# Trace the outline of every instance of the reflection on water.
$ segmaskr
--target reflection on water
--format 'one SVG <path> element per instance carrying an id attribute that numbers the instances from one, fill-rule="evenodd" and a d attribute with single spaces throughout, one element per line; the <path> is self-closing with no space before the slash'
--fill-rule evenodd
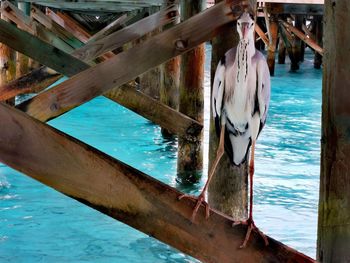
<path id="1" fill-rule="evenodd" d="M 272 80 L 272 92 L 270 114 L 267 124 L 258 141 L 256 153 L 255 210 L 256 223 L 271 236 L 311 256 L 315 256 L 318 190 L 319 178 L 321 83 L 321 72 L 313 69 L 310 53 L 302 67 L 302 72 L 292 74 L 288 72 L 289 65 L 277 65 L 276 76 Z M 195 262 L 195 260 L 127 226 L 97 212 L 0 164 L 0 262 L 158 262 Z M 49 123 L 54 126 L 162 181 L 187 193 L 197 194 L 203 186 L 204 177 L 196 186 L 188 186 L 177 183 L 176 174 L 177 140 L 162 138 L 159 127 L 103 97 L 99 97 L 92 101 Z M 209 91 L 208 84 L 209 71 L 207 63 L 206 74 L 205 112 L 206 116 L 204 153 L 208 150 Z M 205 157 L 204 174 L 207 174 L 207 157 Z"/>

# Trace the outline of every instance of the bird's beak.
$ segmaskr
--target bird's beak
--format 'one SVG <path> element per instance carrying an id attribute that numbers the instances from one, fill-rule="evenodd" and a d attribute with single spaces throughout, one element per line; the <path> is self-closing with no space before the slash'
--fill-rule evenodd
<path id="1" fill-rule="evenodd" d="M 249 23 L 244 22 L 242 23 L 241 24 L 241 30 L 243 38 L 245 39 L 247 36 L 248 31 L 249 27 Z"/>

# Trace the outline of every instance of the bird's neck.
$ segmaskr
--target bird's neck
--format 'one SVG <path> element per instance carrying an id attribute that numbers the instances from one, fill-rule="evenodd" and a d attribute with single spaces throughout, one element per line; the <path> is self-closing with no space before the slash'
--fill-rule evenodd
<path id="1" fill-rule="evenodd" d="M 254 43 L 253 38 L 248 38 L 247 40 L 243 39 L 240 40 L 237 49 L 236 57 L 237 65 L 237 76 L 236 80 L 238 84 L 239 83 L 247 82 L 247 78 L 251 62 L 251 58 L 254 56 L 255 52 L 255 47 Z"/>

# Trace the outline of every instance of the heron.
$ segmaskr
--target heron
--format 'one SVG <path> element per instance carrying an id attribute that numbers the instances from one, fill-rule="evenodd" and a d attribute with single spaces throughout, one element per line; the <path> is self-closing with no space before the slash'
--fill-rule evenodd
<path id="1" fill-rule="evenodd" d="M 215 126 L 219 141 L 216 157 L 208 174 L 208 178 L 204 187 L 201 193 L 197 198 L 189 195 L 181 195 L 179 199 L 186 197 L 194 199 L 197 202 L 192 214 L 192 220 L 193 222 L 201 204 L 204 204 L 206 208 L 206 217 L 209 217 L 209 206 L 205 201 L 205 193 L 221 158 L 226 151 L 232 165 L 239 166 L 248 160 L 249 164 L 249 183 L 250 187 L 249 210 L 249 216 L 247 220 L 234 222 L 234 225 L 243 224 L 249 226 L 241 248 L 245 247 L 253 230 L 259 233 L 262 237 L 266 245 L 268 245 L 268 241 L 266 237 L 256 226 L 253 219 L 253 188 L 254 160 L 256 141 L 266 122 L 270 99 L 270 72 L 264 55 L 255 48 L 255 41 L 254 37 L 255 23 L 254 16 L 247 11 L 244 11 L 237 20 L 237 29 L 240 39 L 237 46 L 227 51 L 218 64 L 215 74 L 212 91 L 212 109 Z"/>

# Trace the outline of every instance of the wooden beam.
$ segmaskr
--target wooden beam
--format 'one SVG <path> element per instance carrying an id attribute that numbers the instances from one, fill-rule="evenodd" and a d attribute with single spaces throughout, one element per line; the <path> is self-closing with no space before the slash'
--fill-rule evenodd
<path id="1" fill-rule="evenodd" d="M 66 53 L 47 43 L 40 40 L 34 36 L 24 31 L 19 29 L 7 22 L 0 20 L 0 41 L 4 43 L 9 46 L 15 50 L 27 55 L 38 61 L 45 61 L 47 66 L 56 70 L 59 72 L 66 72 L 66 74 L 74 75 L 78 72 L 87 68 L 86 64 L 77 59 L 72 60 L 70 55 Z M 65 60 L 69 60 L 73 64 L 68 68 L 66 64 Z M 51 56 L 48 58 L 48 54 L 55 54 L 55 56 Z"/>
<path id="2" fill-rule="evenodd" d="M 299 69 L 299 65 L 297 60 L 294 56 L 293 49 L 292 51 L 292 46 L 293 38 L 289 31 L 281 24 L 280 25 L 280 34 L 284 42 L 289 57 L 291 62 L 291 71 L 295 71 Z"/>
<path id="3" fill-rule="evenodd" d="M 267 11 L 271 14 L 279 15 L 284 14 L 295 14 L 314 15 L 323 15 L 323 5 L 313 5 L 305 4 L 277 3 L 266 3 Z"/>
<path id="4" fill-rule="evenodd" d="M 269 237 L 269 246 L 264 246 L 263 241 L 257 233 L 253 232 L 248 247 L 244 249 L 239 248 L 247 230 L 246 226 L 240 225 L 233 228 L 231 219 L 212 210 L 210 218 L 205 220 L 205 208 L 201 205 L 195 223 L 191 223 L 190 218 L 195 201 L 190 200 L 180 201 L 176 200 L 181 193 L 172 188 L 72 137 L 31 118 L 27 115 L 4 104 L 0 103 L 0 118 L 3 126 L 0 130 L 0 161 L 21 172 L 107 215 L 123 222 L 204 262 L 225 262 L 265 263 L 269 262 L 310 263 L 315 261 Z"/>
<path id="5" fill-rule="evenodd" d="M 286 22 L 282 20 L 280 20 L 280 23 L 282 23 L 284 27 L 295 35 L 303 41 L 309 46 L 321 55 L 323 55 L 324 51 L 315 41 L 303 33 L 302 32 Z"/>
<path id="6" fill-rule="evenodd" d="M 74 48 L 78 48 L 83 46 L 83 42 L 79 40 L 72 34 L 66 30 L 54 21 L 48 16 L 47 16 L 36 7 L 32 5 L 31 10 L 31 16 L 44 26 L 53 33 L 68 44 Z"/>
<path id="7" fill-rule="evenodd" d="M 271 37 L 270 41 L 269 42 L 267 56 L 267 61 L 271 77 L 272 76 L 274 76 L 275 64 L 275 53 L 277 44 L 278 32 L 278 20 L 276 15 L 271 15 L 269 19 L 269 24 L 270 30 L 269 30 Z"/>
<path id="8" fill-rule="evenodd" d="M 211 39 L 215 34 L 217 28 L 237 18 L 239 14 L 231 12 L 235 5 L 241 6 L 241 2 L 231 0 L 220 3 L 185 21 L 153 37 L 146 41 L 142 45 L 134 47 L 125 52 L 121 53 L 117 56 L 95 66 L 85 71 L 80 73 L 50 90 L 42 93 L 18 106 L 30 115 L 42 121 L 46 121 L 62 114 L 117 86 L 124 84 L 135 78 L 149 69 L 154 67 L 176 56 L 184 53 L 190 50 L 199 44 Z"/>
<path id="9" fill-rule="evenodd" d="M 265 33 L 263 31 L 258 24 L 255 24 L 255 31 L 259 36 L 262 41 L 263 41 L 266 46 L 269 46 L 270 45 L 269 40 Z"/>
<path id="10" fill-rule="evenodd" d="M 46 15 L 51 18 L 51 19 L 71 33 L 77 38 L 84 43 L 88 41 L 90 37 L 89 36 L 90 34 L 80 26 L 78 28 L 76 21 L 67 15 L 59 15 L 60 13 L 61 12 L 57 13 L 57 14 L 48 8 L 46 8 Z"/>
<path id="11" fill-rule="evenodd" d="M 147 33 L 174 21 L 179 16 L 175 5 L 167 8 L 145 18 L 131 25 L 126 27 L 103 38 L 93 41 L 89 41 L 88 45 L 74 52 L 74 56 L 82 60 L 86 60 L 90 59 L 86 56 L 93 57 L 97 57 L 111 50 L 121 47 L 128 42 L 133 41 L 141 37 Z"/>
<path id="12" fill-rule="evenodd" d="M 53 33 L 47 30 L 41 25 L 28 16 L 27 16 L 20 10 L 8 1 L 7 1 L 2 4 L 1 13 L 10 20 L 18 25 L 22 29 L 36 36 L 50 44 L 51 44 L 59 49 L 63 50 L 67 52 L 71 52 L 75 49 L 58 37 Z"/>
<path id="13" fill-rule="evenodd" d="M 165 128 L 181 137 L 194 136 L 201 132 L 202 125 L 182 114 L 164 105 L 141 93 L 131 89 L 123 88 L 119 90 L 117 88 L 106 94 L 107 97 L 117 102 Z M 51 68 L 68 76 L 72 76 L 84 70 L 89 68 L 89 65 L 63 52 L 58 52 L 52 47 L 45 43 L 22 31 L 7 23 L 6 26 L 16 31 L 7 30 L 2 24 L 7 22 L 0 21 L 0 33 L 7 31 L 7 35 L 0 34 L 0 41 L 11 44 L 11 47 L 15 48 L 44 64 L 50 64 Z M 56 73 L 44 67 L 36 70 L 31 74 L 25 76 L 17 81 L 14 88 L 14 84 L 2 85 L 0 92 L 0 100 L 4 100 L 17 94 L 19 90 L 25 91 L 31 88 L 31 91 L 37 91 L 41 89 L 61 77 Z M 32 52 L 28 41 L 24 36 L 28 36 L 34 38 L 38 52 Z M 8 35 L 12 35 L 12 38 L 7 38 Z M 22 36 L 17 33 L 22 33 Z"/>

